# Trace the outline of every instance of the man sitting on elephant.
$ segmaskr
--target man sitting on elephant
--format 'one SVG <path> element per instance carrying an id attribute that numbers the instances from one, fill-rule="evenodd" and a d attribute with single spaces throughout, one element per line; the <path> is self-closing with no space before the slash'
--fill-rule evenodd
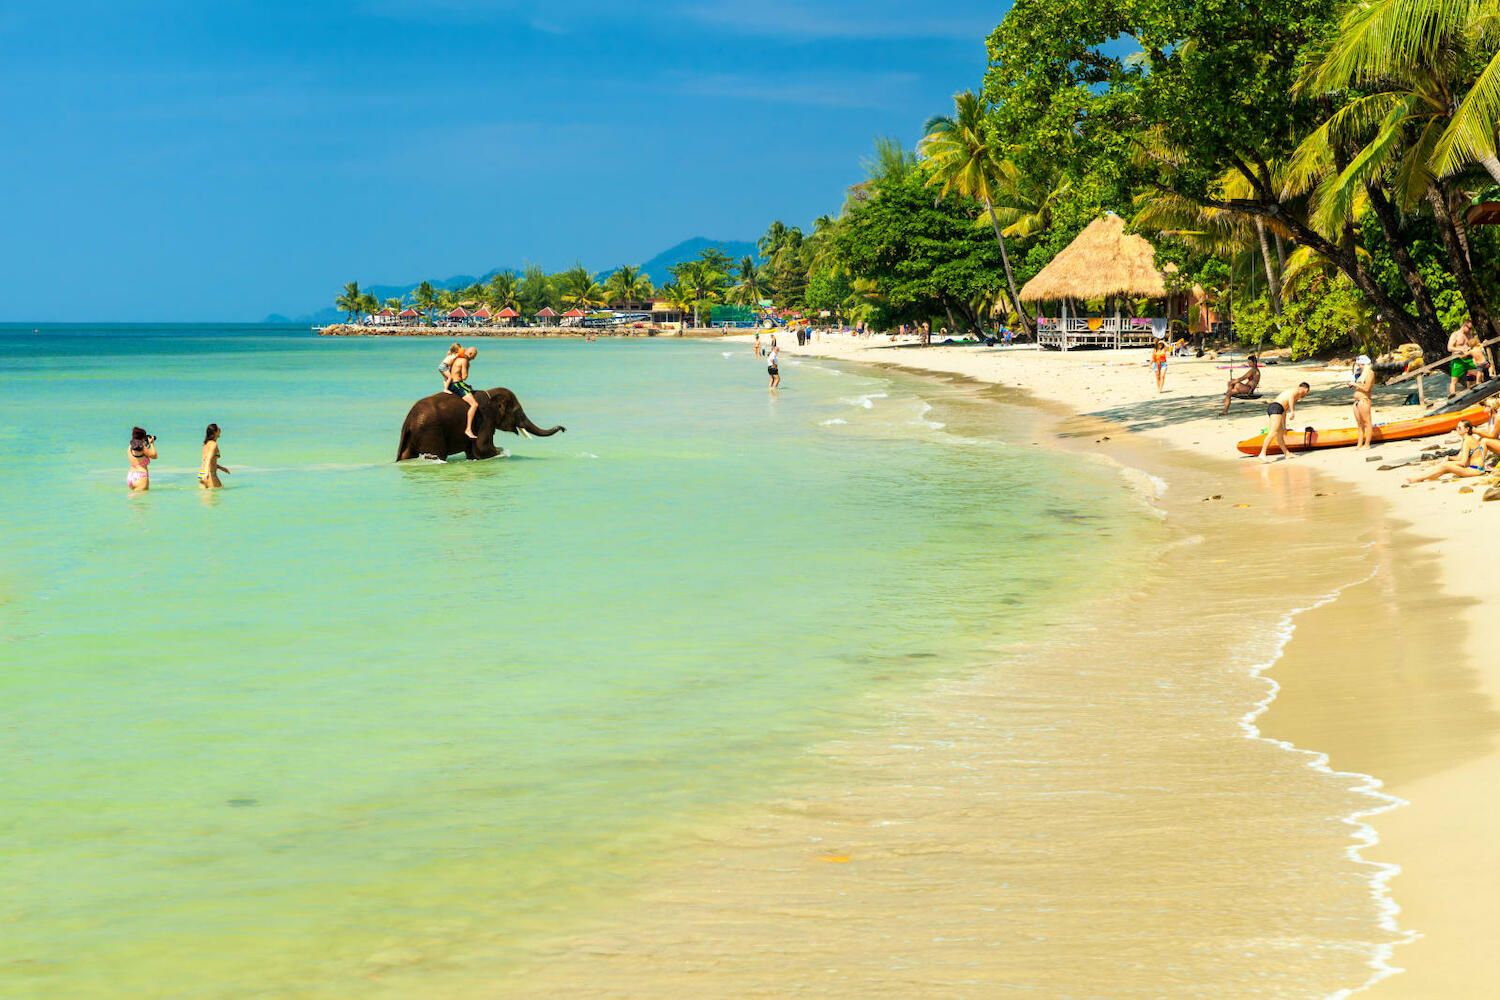
<path id="1" fill-rule="evenodd" d="M 465 401 L 468 407 L 465 435 L 472 439 L 478 439 L 473 430 L 473 422 L 478 406 L 478 401 L 466 380 L 469 373 L 470 362 L 477 356 L 477 349 L 471 346 L 455 356 L 446 377 L 445 391 L 452 393 Z"/>

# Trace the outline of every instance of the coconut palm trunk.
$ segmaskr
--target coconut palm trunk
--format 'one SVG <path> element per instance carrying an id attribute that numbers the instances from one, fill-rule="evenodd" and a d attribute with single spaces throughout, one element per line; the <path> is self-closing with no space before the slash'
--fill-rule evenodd
<path id="1" fill-rule="evenodd" d="M 992 225 L 1000 252 L 1010 298 L 1019 317 L 1024 331 L 1029 335 L 1034 335 L 1034 325 L 1032 319 L 1026 312 L 1019 299 L 1004 237 L 991 201 L 985 197 L 983 203 Z"/>
<path id="2" fill-rule="evenodd" d="M 1262 219 L 1256 216 L 1255 224 L 1268 285 L 1268 292 L 1273 313 L 1278 317 L 1282 315 L 1282 301 L 1280 277 L 1272 262 L 1270 239 Z"/>
<path id="3" fill-rule="evenodd" d="M 1449 209 L 1445 195 L 1435 184 L 1427 189 L 1426 198 L 1433 212 L 1440 238 L 1449 257 L 1452 272 L 1482 342 L 1493 338 L 1496 333 L 1486 302 L 1472 271 L 1465 246 L 1457 227 L 1457 222 Z"/>

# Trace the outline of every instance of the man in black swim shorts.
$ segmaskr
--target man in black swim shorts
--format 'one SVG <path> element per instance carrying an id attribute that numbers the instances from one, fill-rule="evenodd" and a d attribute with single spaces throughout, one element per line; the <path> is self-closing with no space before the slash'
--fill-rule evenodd
<path id="1" fill-rule="evenodd" d="M 477 355 L 477 348 L 470 347 L 453 358 L 447 377 L 445 391 L 464 399 L 468 406 L 465 434 L 472 439 L 478 439 L 471 428 L 477 410 L 478 402 L 473 390 L 466 381 L 470 363 Z"/>
<path id="2" fill-rule="evenodd" d="M 1286 443 L 1286 434 L 1288 423 L 1295 418 L 1295 405 L 1310 393 L 1309 383 L 1303 382 L 1293 389 L 1287 390 L 1278 395 L 1275 400 L 1268 404 L 1266 410 L 1270 425 L 1263 439 L 1259 458 L 1263 462 L 1268 461 L 1267 454 L 1268 448 L 1273 439 L 1285 458 L 1289 459 L 1293 457 Z"/>

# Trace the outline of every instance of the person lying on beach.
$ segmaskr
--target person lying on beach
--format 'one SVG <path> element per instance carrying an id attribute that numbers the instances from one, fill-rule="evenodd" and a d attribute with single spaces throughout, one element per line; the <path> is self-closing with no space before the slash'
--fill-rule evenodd
<path id="1" fill-rule="evenodd" d="M 463 349 L 459 343 L 455 342 L 449 345 L 447 354 L 438 367 L 439 372 L 444 381 L 444 387 L 446 391 L 449 374 L 452 364 L 456 357 L 462 353 Z"/>
<path id="2" fill-rule="evenodd" d="M 477 410 L 478 402 L 470 385 L 466 382 L 469 372 L 470 363 L 477 355 L 477 348 L 470 347 L 454 357 L 449 371 L 445 378 L 445 391 L 457 396 L 466 401 L 468 408 L 465 433 L 469 438 L 478 440 L 472 429 L 473 420 Z"/>
<path id="3" fill-rule="evenodd" d="M 1372 393 L 1375 381 L 1375 372 L 1369 356 L 1361 355 L 1357 358 L 1354 370 L 1354 382 L 1353 409 L 1358 435 L 1356 450 L 1367 449 L 1372 446 L 1373 428 Z"/>
<path id="4" fill-rule="evenodd" d="M 1486 456 L 1486 452 L 1470 421 L 1459 421 L 1456 429 L 1462 438 L 1458 457 L 1443 462 L 1426 475 L 1406 479 L 1407 485 L 1438 480 L 1447 475 L 1453 475 L 1464 478 L 1476 477 L 1483 474 Z"/>
<path id="5" fill-rule="evenodd" d="M 1261 371 L 1256 355 L 1249 355 L 1248 360 L 1249 370 L 1242 376 L 1236 378 L 1232 376 L 1228 382 L 1222 411 L 1220 415 L 1227 415 L 1233 399 L 1253 396 L 1258 388 L 1261 377 Z"/>
<path id="6" fill-rule="evenodd" d="M 1295 420 L 1295 404 L 1310 394 L 1310 385 L 1304 381 L 1296 387 L 1282 392 L 1266 407 L 1270 425 L 1263 440 L 1259 457 L 1262 462 L 1268 461 L 1267 450 L 1273 439 L 1285 458 L 1290 459 L 1294 457 L 1286 445 L 1286 432 L 1289 421 Z"/>

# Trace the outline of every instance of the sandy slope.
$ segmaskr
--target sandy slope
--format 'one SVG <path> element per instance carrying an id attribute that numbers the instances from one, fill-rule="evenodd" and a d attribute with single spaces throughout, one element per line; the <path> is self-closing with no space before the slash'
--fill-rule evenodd
<path id="1" fill-rule="evenodd" d="M 1467 663 L 1429 662 L 1420 649 L 1402 652 L 1393 669 L 1414 717 L 1441 717 L 1441 705 L 1459 689 L 1443 680 L 1450 670 L 1478 679 L 1466 684 L 1464 697 L 1488 700 L 1479 718 L 1492 719 L 1500 696 L 1500 669 L 1481 650 L 1496 609 L 1500 566 L 1493 522 L 1500 517 L 1500 505 L 1480 502 L 1489 479 L 1402 488 L 1408 470 L 1379 472 L 1371 454 L 1388 461 L 1412 457 L 1420 448 L 1410 442 L 1382 446 L 1367 454 L 1342 448 L 1264 465 L 1235 453 L 1234 444 L 1266 427 L 1264 401 L 1304 380 L 1314 391 L 1298 410 L 1295 426 L 1326 428 L 1352 426 L 1349 370 L 1308 363 L 1267 367 L 1262 383 L 1263 401 L 1236 402 L 1228 417 L 1220 417 L 1227 360 L 1172 359 L 1164 393 L 1158 395 L 1143 351 L 1043 353 L 1031 348 L 920 347 L 831 335 L 799 349 L 790 336 L 780 336 L 784 356 L 813 355 L 959 375 L 1027 390 L 1038 398 L 1117 423 L 1129 431 L 1226 462 L 1226 471 L 1242 483 L 1245 476 L 1258 477 L 1268 488 L 1285 490 L 1295 469 L 1311 467 L 1386 501 L 1390 513 L 1425 538 L 1440 572 L 1430 614 L 1458 635 L 1468 652 Z M 1500 810 L 1493 791 L 1500 786 L 1500 761 L 1493 724 L 1467 725 L 1444 741 L 1402 732 L 1398 724 L 1373 733 L 1340 731 L 1335 712 L 1318 713 L 1305 706 L 1267 714 L 1267 733 L 1330 752 L 1333 767 L 1373 773 L 1410 804 L 1374 821 L 1382 840 L 1375 855 L 1403 866 L 1393 885 L 1402 925 L 1422 935 L 1397 951 L 1394 962 L 1408 971 L 1378 984 L 1368 995 L 1383 997 L 1464 998 L 1488 995 L 1500 980 L 1500 950 L 1488 947 L 1491 928 L 1500 925 Z M 1357 710 L 1362 664 L 1326 662 L 1310 664 L 1309 691 L 1323 681 L 1323 699 L 1345 698 Z M 1402 405 L 1410 386 L 1376 391 L 1376 422 L 1416 416 L 1417 408 Z M 1296 553 L 1278 552 L 1271 541 L 1265 556 L 1287 558 L 1294 573 Z M 1433 377 L 1428 390 L 1443 393 L 1447 380 Z"/>

